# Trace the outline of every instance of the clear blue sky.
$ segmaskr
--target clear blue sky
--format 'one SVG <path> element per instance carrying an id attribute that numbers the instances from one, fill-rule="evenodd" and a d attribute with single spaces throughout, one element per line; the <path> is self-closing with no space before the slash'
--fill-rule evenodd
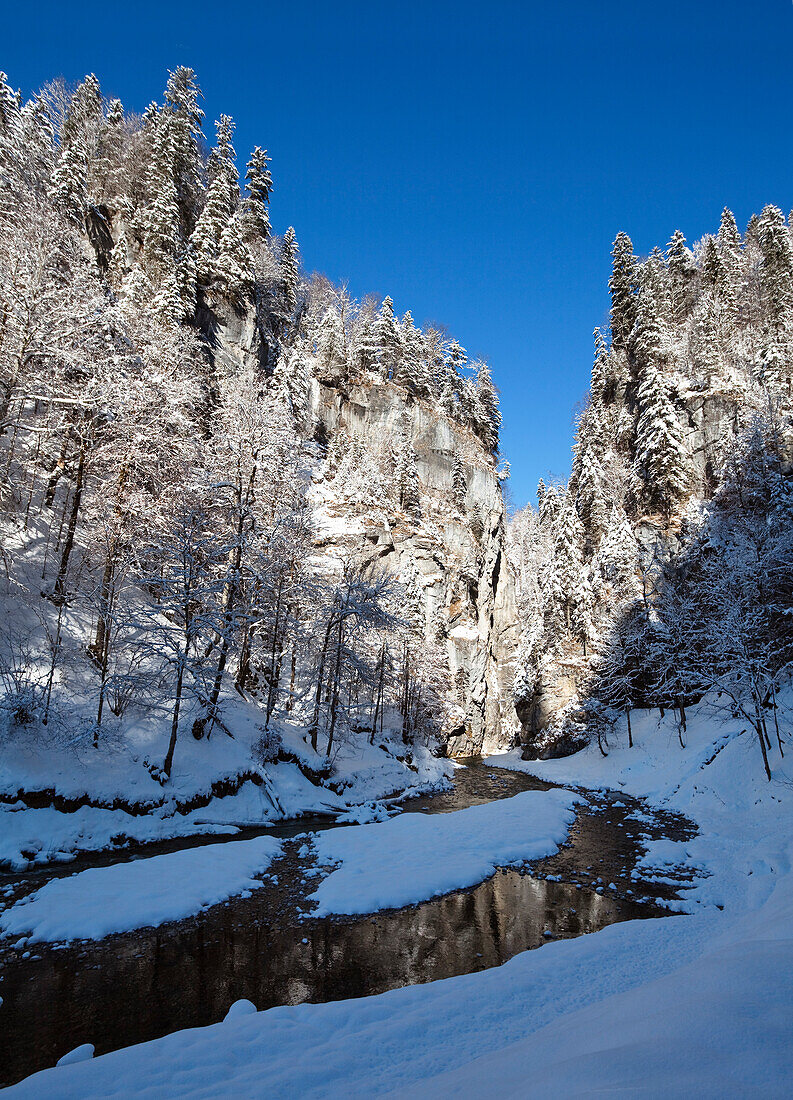
<path id="1" fill-rule="evenodd" d="M 4 9 L 1 66 L 26 95 L 56 74 L 75 80 L 95 70 L 104 90 L 137 111 L 162 95 L 167 69 L 183 63 L 198 70 L 209 125 L 223 111 L 237 120 L 236 147 L 242 161 L 255 143 L 269 148 L 275 182 L 271 219 L 277 232 L 294 223 L 306 268 L 349 283 L 352 294 L 391 294 L 399 311 L 444 324 L 472 354 L 488 357 L 502 394 L 504 452 L 513 465 L 512 496 L 517 505 L 530 499 L 539 476 L 568 474 L 572 412 L 588 384 L 592 329 L 606 320 L 610 245 L 618 229 L 626 230 L 642 253 L 680 228 L 690 241 L 716 229 L 723 204 L 732 206 L 740 227 L 768 201 L 788 210 L 793 203 L 793 4 L 788 0 L 662 0 L 658 3 L 532 0 L 377 2 L 174 3 L 44 2 Z"/>

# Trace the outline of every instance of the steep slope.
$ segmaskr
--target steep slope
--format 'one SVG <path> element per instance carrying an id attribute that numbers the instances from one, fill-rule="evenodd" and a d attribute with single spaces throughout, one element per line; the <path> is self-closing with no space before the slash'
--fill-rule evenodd
<path id="1" fill-rule="evenodd" d="M 640 261 L 624 233 L 614 242 L 610 331 L 595 333 L 596 351 L 588 403 L 578 422 L 570 483 L 538 488 L 539 510 L 517 517 L 510 532 L 524 629 L 515 695 L 528 752 L 544 754 L 568 751 L 599 728 L 604 734 L 620 714 L 639 704 L 678 708 L 683 739 L 686 703 L 717 691 L 758 727 L 774 700 L 791 653 L 787 617 L 793 587 L 788 544 L 793 446 L 793 244 L 781 211 L 768 206 L 740 238 L 732 214 L 725 209 L 717 237 L 707 236 L 690 251 L 678 231 L 664 253 L 657 249 Z"/>

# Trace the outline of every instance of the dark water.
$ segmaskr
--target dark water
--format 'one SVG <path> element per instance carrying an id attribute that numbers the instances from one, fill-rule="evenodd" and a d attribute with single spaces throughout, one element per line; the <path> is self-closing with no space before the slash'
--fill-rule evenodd
<path id="1" fill-rule="evenodd" d="M 531 874 L 503 870 L 480 886 L 404 909 L 347 919 L 297 919 L 314 887 L 303 878 L 311 869 L 297 857 L 299 842 L 287 842 L 284 858 L 270 868 L 280 879 L 246 899 L 234 899 L 187 921 L 57 949 L 42 947 L 26 960 L 15 950 L 1 952 L 0 1083 L 7 1084 L 53 1063 L 74 1046 L 91 1041 L 99 1053 L 189 1027 L 217 1022 L 236 999 L 246 996 L 261 1009 L 277 1005 L 355 997 L 496 966 L 523 950 L 540 946 L 551 938 L 566 938 L 594 931 L 616 921 L 658 915 L 664 911 L 651 901 L 638 902 L 628 891 L 659 899 L 673 896 L 673 890 L 634 883 L 629 875 L 642 848 L 640 836 L 690 836 L 690 827 L 680 819 L 659 817 L 639 824 L 630 818 L 639 803 L 599 795 L 597 801 L 579 813 L 568 844 L 559 854 L 534 864 Z M 404 808 L 424 812 L 448 812 L 541 785 L 527 777 L 477 764 L 456 774 L 454 791 L 412 801 Z M 546 881 L 545 875 L 560 876 L 564 881 Z"/>

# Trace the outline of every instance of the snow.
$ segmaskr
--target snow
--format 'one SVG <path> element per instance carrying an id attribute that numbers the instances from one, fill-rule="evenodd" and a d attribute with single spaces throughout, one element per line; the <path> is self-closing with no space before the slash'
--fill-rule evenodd
<path id="1" fill-rule="evenodd" d="M 563 843 L 575 816 L 574 808 L 581 798 L 564 789 L 545 792 L 529 791 L 499 802 L 473 806 L 455 813 L 438 815 L 405 814 L 385 822 L 320 833 L 313 837 L 313 847 L 321 866 L 337 866 L 320 884 L 312 899 L 318 903 L 317 915 L 365 913 L 407 905 L 479 883 L 494 874 L 496 868 L 540 858 L 552 853 Z"/>
<path id="2" fill-rule="evenodd" d="M 229 898 L 261 887 L 264 883 L 258 877 L 281 851 L 281 842 L 265 836 L 221 845 L 210 845 L 110 866 L 86 870 L 65 878 L 52 879 L 34 893 L 0 913 L 0 931 L 7 936 L 24 935 L 32 941 L 56 942 L 77 939 L 99 939 L 110 934 L 182 919 Z"/>
<path id="3" fill-rule="evenodd" d="M 702 706 L 691 710 L 686 750 L 678 747 L 673 723 L 650 714 L 634 715 L 635 750 L 614 741 L 605 760 L 592 747 L 567 760 L 526 763 L 513 754 L 492 761 L 563 783 L 622 789 L 697 820 L 700 836 L 682 843 L 654 842 L 645 858 L 654 866 L 672 867 L 681 859 L 708 872 L 687 892 L 690 915 L 613 925 L 591 936 L 550 942 L 495 969 L 355 1000 L 277 1008 L 202 1029 L 185 1031 L 80 1064 L 43 1071 L 7 1091 L 10 1098 L 49 1095 L 86 1099 L 117 1095 L 203 1097 L 260 1095 L 263 1080 L 271 1097 L 474 1095 L 567 1096 L 598 1092 L 657 1097 L 789 1096 L 793 1059 L 788 1026 L 793 994 L 793 784 L 779 767 L 770 785 L 763 777 L 758 747 L 738 723 L 720 724 Z M 385 836 L 400 819 L 348 831 L 361 837 L 369 829 Z M 507 827 L 512 799 L 492 806 Z M 428 832 L 416 860 L 434 852 L 434 839 Z M 460 815 L 439 815 L 426 820 L 434 827 Z M 706 765 L 718 743 L 725 747 Z"/>
<path id="4" fill-rule="evenodd" d="M 61 1057 L 56 1064 L 58 1066 L 65 1066 L 88 1060 L 93 1059 L 95 1047 L 91 1044 L 82 1044 Z"/>
<path id="5" fill-rule="evenodd" d="M 421 793 L 446 786 L 451 764 L 436 758 L 424 748 L 414 749 L 412 769 L 388 747 L 387 753 L 377 746 L 344 747 L 335 761 L 333 778 L 342 794 L 309 780 L 295 763 L 268 764 L 264 785 L 246 781 L 235 794 L 215 798 L 187 813 L 180 812 L 180 804 L 201 792 L 210 792 L 213 783 L 254 769 L 248 745 L 242 739 L 247 731 L 240 720 L 240 745 L 226 739 L 199 743 L 185 737 L 182 766 L 177 756 L 173 784 L 162 789 L 133 757 L 123 751 L 112 753 L 89 748 L 82 754 L 55 749 L 50 753 L 19 743 L 4 746 L 0 778 L 0 792 L 15 800 L 0 804 L 0 862 L 20 871 L 30 866 L 69 860 L 79 853 L 200 834 L 234 833 L 239 825 L 260 825 L 317 813 L 350 814 L 348 820 L 376 820 L 386 812 L 374 802 L 397 793 Z M 44 787 L 66 798 L 88 797 L 110 803 L 123 798 L 129 804 L 141 799 L 148 812 L 133 814 L 122 808 L 85 805 L 67 813 L 51 807 L 31 808 L 15 795 L 20 791 Z M 288 749 L 315 766 L 321 761 L 304 745 L 296 729 L 285 730 Z M 231 754 L 231 769 L 214 745 Z M 278 809 L 267 791 L 275 794 Z"/>

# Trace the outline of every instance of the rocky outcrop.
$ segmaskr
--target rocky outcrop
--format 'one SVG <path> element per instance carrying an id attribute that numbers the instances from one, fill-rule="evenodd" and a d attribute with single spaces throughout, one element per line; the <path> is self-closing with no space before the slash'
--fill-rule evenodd
<path id="1" fill-rule="evenodd" d="M 370 451 L 383 447 L 407 426 L 416 457 L 424 508 L 418 518 L 374 504 L 370 510 L 336 504 L 331 526 L 318 517 L 318 549 L 329 562 L 338 558 L 341 546 L 377 560 L 399 578 L 411 578 L 421 591 L 426 639 L 445 645 L 455 703 L 463 717 L 449 732 L 447 750 L 451 756 L 474 755 L 512 744 L 519 728 L 511 696 L 518 632 L 514 580 L 504 552 L 505 507 L 494 461 L 474 434 L 390 382 L 346 386 L 312 379 L 305 437 L 325 443 L 339 433 L 360 440 Z M 266 340 L 257 328 L 254 309 L 234 309 L 223 300 L 204 295 L 197 316 L 213 365 L 266 367 L 268 352 Z M 462 458 L 467 486 L 464 508 L 450 507 L 455 453 Z M 326 451 L 322 445 L 315 447 L 313 476 L 318 479 Z"/>
<path id="2" fill-rule="evenodd" d="M 510 696 L 518 634 L 514 582 L 504 554 L 505 507 L 494 463 L 475 436 L 425 403 L 409 397 L 401 388 L 388 383 L 373 383 L 342 389 L 314 380 L 311 397 L 311 418 L 315 436 L 326 439 L 341 431 L 369 445 L 381 446 L 407 424 L 417 460 L 425 510 L 420 518 L 385 514 L 377 507 L 363 523 L 335 524 L 335 535 L 322 541 L 330 554 L 335 544 L 356 539 L 362 551 L 399 577 L 416 577 L 422 593 L 426 639 L 445 643 L 452 684 L 465 718 L 449 733 L 448 753 L 459 756 L 476 754 L 510 744 L 515 738 L 517 721 Z M 450 508 L 455 452 L 462 457 L 467 485 L 464 509 Z"/>

